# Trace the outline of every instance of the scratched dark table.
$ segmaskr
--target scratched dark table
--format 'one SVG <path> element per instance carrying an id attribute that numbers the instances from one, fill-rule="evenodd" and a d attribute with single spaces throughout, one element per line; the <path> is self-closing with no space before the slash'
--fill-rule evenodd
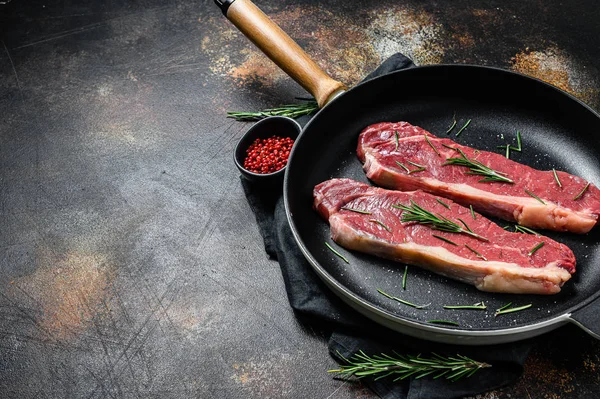
<path id="1" fill-rule="evenodd" d="M 182 398 L 365 398 L 374 396 L 364 385 L 335 380 L 326 371 L 334 366 L 321 327 L 300 322 L 289 307 L 278 264 L 266 257 L 254 218 L 244 196 L 232 157 L 234 145 L 249 125 L 224 118 L 226 110 L 256 110 L 288 102 L 307 94 L 273 65 L 226 21 L 211 1 L 44 1 L 2 0 L 0 8 L 0 398 L 131 397 Z M 256 1 L 333 76 L 352 86 L 394 52 L 401 51 L 420 64 L 465 63 L 492 65 L 521 72 L 549 81 L 600 109 L 600 12 L 595 0 L 572 3 L 554 1 L 341 1 Z M 565 327 L 539 338 L 528 360 L 524 375 L 515 385 L 479 396 L 485 398 L 600 398 L 600 343 L 573 327 Z"/>

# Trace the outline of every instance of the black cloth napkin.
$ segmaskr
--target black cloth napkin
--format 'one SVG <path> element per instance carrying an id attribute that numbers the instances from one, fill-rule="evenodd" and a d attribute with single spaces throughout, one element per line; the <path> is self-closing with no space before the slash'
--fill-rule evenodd
<path id="1" fill-rule="evenodd" d="M 392 354 L 428 354 L 432 352 L 450 356 L 461 354 L 476 360 L 489 363 L 493 367 L 480 370 L 472 378 L 465 378 L 453 383 L 442 378 L 434 380 L 430 378 L 416 379 L 412 378 L 394 383 L 390 377 L 375 381 L 371 379 L 362 380 L 377 394 L 384 399 L 444 399 L 459 398 L 484 392 L 515 382 L 523 371 L 523 365 L 532 345 L 530 341 L 500 345 L 477 347 L 438 344 L 410 337 L 377 325 L 352 309 L 333 294 L 318 277 L 297 246 L 286 218 L 281 187 L 275 189 L 253 184 L 242 178 L 242 185 L 248 201 L 255 214 L 268 256 L 279 261 L 290 304 L 298 318 L 305 323 L 311 323 L 330 332 L 329 351 L 338 362 L 343 362 L 340 356 L 348 358 L 360 350 L 370 355 L 383 353 Z M 402 54 L 394 54 L 364 79 L 366 80 L 398 70 L 414 67 L 413 62 Z M 304 117 L 298 120 L 303 126 L 311 117 Z"/>

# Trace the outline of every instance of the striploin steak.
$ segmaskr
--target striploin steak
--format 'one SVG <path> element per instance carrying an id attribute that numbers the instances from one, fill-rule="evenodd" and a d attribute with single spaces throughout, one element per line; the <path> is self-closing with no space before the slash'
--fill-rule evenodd
<path id="1" fill-rule="evenodd" d="M 314 209 L 330 224 L 332 240 L 346 248 L 425 268 L 439 274 L 471 284 L 483 291 L 509 293 L 556 294 L 575 271 L 576 257 L 568 247 L 544 236 L 509 232 L 482 216 L 452 201 L 420 191 L 404 192 L 374 187 L 349 179 L 331 179 L 314 187 Z M 407 219 L 416 207 L 429 213 L 439 220 L 445 220 L 461 228 L 462 232 L 439 231 L 438 226 Z"/>
<path id="2" fill-rule="evenodd" d="M 450 139 L 438 138 L 425 130 L 406 122 L 385 122 L 372 125 L 364 129 L 359 136 L 357 154 L 369 179 L 378 185 L 388 188 L 409 191 L 420 189 L 455 201 L 485 214 L 516 222 L 524 226 L 577 233 L 587 233 L 597 224 L 600 213 L 600 190 L 583 179 L 565 172 L 540 171 L 508 159 L 501 155 L 460 145 Z"/>

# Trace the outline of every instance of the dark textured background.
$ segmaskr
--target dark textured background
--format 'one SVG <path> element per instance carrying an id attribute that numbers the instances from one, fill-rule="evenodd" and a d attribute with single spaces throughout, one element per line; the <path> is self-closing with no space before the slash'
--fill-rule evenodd
<path id="1" fill-rule="evenodd" d="M 266 258 L 255 222 L 244 197 L 231 155 L 236 141 L 249 125 L 225 119 L 225 110 L 253 110 L 288 102 L 304 92 L 265 58 L 223 18 L 211 1 L 12 1 L 0 6 L 0 398 L 116 397 L 339 398 L 372 397 L 362 385 L 336 381 L 325 371 L 335 366 L 319 328 L 300 323 L 289 308 L 278 265 Z M 333 77 L 353 85 L 388 56 L 400 50 L 420 64 L 460 62 L 499 66 L 541 78 L 570 92 L 598 110 L 600 106 L 600 9 L 594 0 L 571 3 L 555 1 L 299 1 L 256 2 L 313 56 Z M 600 344 L 574 327 L 566 327 L 540 338 L 527 363 L 526 373 L 518 384 L 480 397 L 485 398 L 589 398 L 600 397 Z"/>

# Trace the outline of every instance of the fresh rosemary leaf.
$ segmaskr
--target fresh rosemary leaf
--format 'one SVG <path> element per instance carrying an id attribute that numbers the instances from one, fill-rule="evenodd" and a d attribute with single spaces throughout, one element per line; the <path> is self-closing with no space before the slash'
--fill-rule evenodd
<path id="1" fill-rule="evenodd" d="M 473 305 L 443 305 L 444 309 L 458 309 L 458 310 L 462 309 L 471 310 L 469 309 L 476 310 L 487 310 L 487 306 L 483 303 L 485 302 L 480 302 Z"/>
<path id="2" fill-rule="evenodd" d="M 444 237 L 433 234 L 431 235 L 436 238 L 446 242 L 453 245 L 458 246 L 456 243 Z"/>
<path id="3" fill-rule="evenodd" d="M 362 214 L 365 214 L 370 215 L 371 213 L 372 212 L 357 209 L 349 207 L 341 207 L 341 209 L 350 211 Z"/>
<path id="4" fill-rule="evenodd" d="M 583 196 L 583 195 L 587 190 L 590 184 L 589 182 L 588 182 L 581 192 L 575 197 L 574 196 L 573 200 L 577 200 Z"/>
<path id="5" fill-rule="evenodd" d="M 410 164 L 418 168 L 425 168 L 425 166 L 421 165 L 411 161 L 406 161 Z"/>
<path id="6" fill-rule="evenodd" d="M 440 324 L 444 324 L 458 326 L 460 325 L 456 322 L 447 320 L 428 320 L 429 323 Z"/>
<path id="7" fill-rule="evenodd" d="M 453 130 L 457 123 L 457 120 L 454 118 L 453 122 L 446 132 L 446 134 L 448 134 Z"/>
<path id="8" fill-rule="evenodd" d="M 474 210 L 472 206 L 473 205 L 469 205 L 470 211 L 471 211 L 471 215 L 474 220 L 476 220 L 476 216 L 474 212 Z"/>
<path id="9" fill-rule="evenodd" d="M 507 159 L 510 159 L 510 151 L 511 147 L 510 145 L 506 145 L 506 153 L 505 155 Z"/>
<path id="10" fill-rule="evenodd" d="M 319 109 L 317 102 L 313 100 L 310 100 L 302 104 L 287 104 L 279 107 L 266 109 L 262 111 L 254 112 L 227 112 L 227 117 L 235 119 L 237 121 L 256 121 L 272 116 L 286 116 L 291 118 L 295 118 L 313 113 Z"/>
<path id="11" fill-rule="evenodd" d="M 388 298 L 394 300 L 411 307 L 418 309 L 423 309 L 429 306 L 431 304 L 421 305 L 417 305 L 397 297 L 390 295 L 379 289 L 377 291 L 382 295 L 383 295 Z"/>
<path id="12" fill-rule="evenodd" d="M 333 253 L 339 257 L 344 261 L 349 264 L 349 262 L 347 258 L 346 258 L 329 244 L 330 243 L 325 242 L 325 244 Z"/>
<path id="13" fill-rule="evenodd" d="M 454 357 L 444 357 L 433 353 L 428 358 L 410 355 L 400 355 L 394 352 L 394 356 L 383 354 L 369 356 L 360 350 L 348 359 L 338 352 L 338 356 L 345 362 L 337 369 L 327 371 L 331 373 L 338 373 L 343 379 L 372 377 L 376 380 L 387 377 L 396 376 L 393 381 L 403 380 L 412 376 L 416 379 L 432 376 L 433 379 L 444 377 L 453 382 L 463 377 L 468 378 L 480 369 L 491 367 L 490 364 L 479 362 L 462 355 Z"/>
<path id="14" fill-rule="evenodd" d="M 508 308 L 512 305 L 512 302 L 510 302 L 506 304 L 501 307 L 502 308 L 497 309 L 496 313 L 497 312 L 499 312 L 504 310 Z"/>
<path id="15" fill-rule="evenodd" d="M 487 261 L 487 258 L 482 255 L 477 251 L 468 245 L 466 244 L 463 245 L 470 250 L 474 253 L 475 253 L 477 257 L 481 258 L 482 260 Z"/>
<path id="16" fill-rule="evenodd" d="M 466 234 L 484 241 L 489 241 L 488 239 L 475 233 L 462 221 L 466 228 L 461 227 L 458 223 L 452 221 L 444 216 L 430 212 L 419 206 L 411 199 L 411 207 L 400 204 L 394 204 L 392 207 L 403 210 L 402 217 L 402 222 L 414 222 L 425 225 L 429 225 L 434 229 L 449 232 Z"/>
<path id="17" fill-rule="evenodd" d="M 406 288 L 407 275 L 408 271 L 408 267 L 409 266 L 405 265 L 404 274 L 403 273 L 402 283 L 402 287 L 404 291 Z"/>
<path id="18" fill-rule="evenodd" d="M 517 148 L 513 147 L 511 147 L 512 150 L 520 152 L 522 151 L 521 135 L 520 131 L 518 131 L 516 132 L 517 136 L 517 143 L 518 147 Z"/>
<path id="19" fill-rule="evenodd" d="M 410 173 L 410 171 L 405 165 L 398 161 L 395 161 L 397 165 L 398 165 L 404 169 L 405 171 Z"/>
<path id="20" fill-rule="evenodd" d="M 409 175 L 413 173 L 416 173 L 421 172 L 426 170 L 426 168 L 422 167 L 417 169 L 411 170 L 408 172 Z"/>
<path id="21" fill-rule="evenodd" d="M 510 313 L 521 311 L 529 308 L 532 307 L 532 304 L 527 304 L 529 305 L 519 306 L 521 307 L 509 308 L 499 309 L 495 314 L 495 316 Z"/>
<path id="22" fill-rule="evenodd" d="M 376 219 L 369 219 L 370 222 L 373 222 L 378 224 L 384 228 L 386 230 L 391 233 L 392 232 L 391 228 L 386 225 L 382 222 Z"/>
<path id="23" fill-rule="evenodd" d="M 531 256 L 541 248 L 544 246 L 545 242 L 541 242 L 532 249 L 528 254 L 530 256 Z"/>
<path id="24" fill-rule="evenodd" d="M 431 142 L 427 135 L 424 135 L 425 139 L 432 148 L 436 153 L 438 156 L 442 156 L 441 155 L 438 150 Z"/>
<path id="25" fill-rule="evenodd" d="M 515 232 L 526 233 L 528 234 L 539 235 L 537 232 L 524 226 L 516 225 L 515 226 Z"/>
<path id="26" fill-rule="evenodd" d="M 545 205 L 546 205 L 544 201 L 536 195 L 530 191 L 526 189 L 524 191 L 529 195 L 537 200 L 541 203 Z"/>
<path id="27" fill-rule="evenodd" d="M 451 148 L 459 152 L 461 156 L 460 158 L 448 158 L 442 166 L 451 165 L 465 166 L 471 170 L 465 174 L 480 175 L 486 177 L 478 182 L 502 182 L 514 184 L 514 181 L 506 177 L 506 174 L 501 172 L 496 171 L 478 161 L 469 159 L 460 148 L 447 147 Z"/>
<path id="28" fill-rule="evenodd" d="M 450 206 L 438 198 L 436 198 L 436 201 L 445 207 L 445 208 L 450 209 Z"/>
<path id="29" fill-rule="evenodd" d="M 552 169 L 554 176 L 554 177 L 559 187 L 562 188 L 562 185 L 557 174 L 555 169 L 554 168 Z"/>
<path id="30" fill-rule="evenodd" d="M 471 122 L 471 119 L 469 119 L 461 129 L 457 132 L 456 137 L 458 137 L 467 127 Z"/>

